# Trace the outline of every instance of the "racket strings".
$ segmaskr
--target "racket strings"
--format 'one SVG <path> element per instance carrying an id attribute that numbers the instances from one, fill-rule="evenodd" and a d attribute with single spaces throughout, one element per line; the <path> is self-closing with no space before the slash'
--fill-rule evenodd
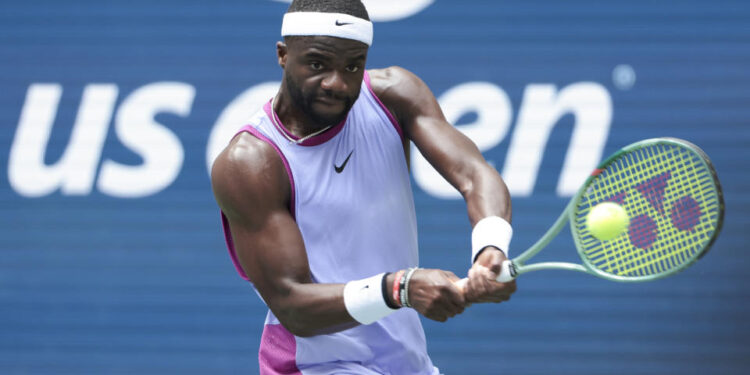
<path id="1" fill-rule="evenodd" d="M 672 204 L 669 218 L 664 208 L 660 207 L 659 211 L 661 215 L 657 216 L 657 224 L 653 229 L 663 228 L 663 244 L 654 248 L 652 252 L 644 251 L 641 260 L 636 256 L 629 262 L 623 263 L 623 268 L 631 267 L 633 272 L 639 275 L 665 272 L 682 265 L 690 260 L 697 252 L 701 250 L 701 246 L 690 246 L 693 239 L 678 230 L 674 230 L 676 226 L 674 218 L 677 211 Z M 689 160 L 686 155 L 672 154 L 672 162 L 665 168 L 672 168 L 670 175 L 672 179 L 679 179 L 682 173 L 682 181 L 675 181 L 673 186 L 677 186 L 682 188 L 674 191 L 679 194 L 670 194 L 665 185 L 665 201 L 674 203 L 676 199 L 686 199 L 692 202 L 697 202 L 691 196 L 696 196 L 695 181 L 700 181 L 691 173 L 685 171 L 695 171 L 689 163 L 700 160 Z M 695 203 L 696 211 L 691 217 L 699 219 L 699 206 Z M 683 193 L 687 194 L 680 198 L 676 196 Z M 685 225 L 684 230 L 692 230 Z M 701 196 L 704 202 L 706 197 Z M 671 218 L 672 225 L 668 222 Z M 633 242 L 633 236 L 629 233 Z"/>
<path id="2" fill-rule="evenodd" d="M 699 159 L 692 160 L 691 155 L 683 152 L 682 154 L 675 154 L 671 167 L 675 175 L 674 185 L 679 187 L 671 197 L 669 191 L 665 191 L 667 201 L 671 203 L 670 218 L 662 210 L 661 221 L 671 220 L 671 225 L 667 222 L 664 234 L 664 245 L 658 248 L 663 250 L 661 254 L 655 252 L 651 254 L 653 259 L 648 259 L 633 271 L 642 271 L 646 267 L 650 273 L 657 273 L 664 272 L 689 262 L 703 247 L 699 242 L 696 246 L 689 246 L 700 236 L 702 227 L 710 233 L 713 228 L 704 226 L 697 228 L 693 237 L 684 234 L 692 232 L 700 218 L 700 206 L 697 202 L 706 202 L 706 196 L 696 185 L 703 177 L 711 181 L 711 177 Z M 705 171 L 702 176 L 694 173 L 697 169 Z M 697 163 L 697 167 L 695 166 L 690 163 Z M 687 210 L 680 208 L 687 206 Z"/>
<path id="3" fill-rule="evenodd" d="M 684 267 L 697 258 L 715 229 L 719 210 L 719 204 L 712 173 L 699 155 L 690 149 L 670 144 L 656 144 L 624 153 L 610 163 L 592 183 L 580 200 L 577 207 L 575 227 L 584 258 L 590 266 L 612 275 L 630 277 L 644 277 L 662 274 Z M 604 201 L 614 201 L 625 208 L 631 219 L 627 233 L 611 241 L 600 241 L 589 234 L 585 223 L 587 214 L 592 207 Z"/>

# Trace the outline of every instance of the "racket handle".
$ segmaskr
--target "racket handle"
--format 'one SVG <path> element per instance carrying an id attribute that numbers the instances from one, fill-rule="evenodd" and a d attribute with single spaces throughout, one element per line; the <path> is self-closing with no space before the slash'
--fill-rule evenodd
<path id="1" fill-rule="evenodd" d="M 501 271 L 496 280 L 499 282 L 508 282 L 514 280 L 517 275 L 515 267 L 511 260 L 505 260 L 501 267 Z"/>
<path id="2" fill-rule="evenodd" d="M 500 273 L 496 279 L 499 282 L 508 282 L 514 280 L 517 275 L 515 267 L 511 260 L 505 260 L 502 264 Z M 455 284 L 459 289 L 463 290 L 468 282 L 468 278 L 464 278 L 458 281 Z"/>

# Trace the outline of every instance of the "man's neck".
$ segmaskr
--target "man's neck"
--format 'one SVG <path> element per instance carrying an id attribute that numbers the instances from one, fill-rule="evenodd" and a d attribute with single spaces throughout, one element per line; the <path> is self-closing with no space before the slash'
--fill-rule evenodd
<path id="1" fill-rule="evenodd" d="M 290 96 L 282 91 L 279 91 L 275 97 L 273 103 L 274 105 L 272 109 L 276 114 L 280 121 L 279 126 L 283 127 L 290 133 L 298 138 L 302 138 L 331 127 L 331 125 L 322 125 L 315 122 L 303 111 L 299 108 L 293 105 Z"/>

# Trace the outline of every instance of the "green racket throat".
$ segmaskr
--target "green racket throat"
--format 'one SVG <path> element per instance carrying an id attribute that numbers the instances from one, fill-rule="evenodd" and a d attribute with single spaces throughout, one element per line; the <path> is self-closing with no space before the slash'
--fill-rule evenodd
<path id="1" fill-rule="evenodd" d="M 580 264 L 561 262 L 542 262 L 526 265 L 525 262 L 535 255 L 549 244 L 566 225 L 569 221 L 569 211 L 573 201 L 571 201 L 566 209 L 558 218 L 551 228 L 532 246 L 517 257 L 512 260 L 506 260 L 501 269 L 501 273 L 497 276 L 497 281 L 506 282 L 513 280 L 519 275 L 529 272 L 541 270 L 558 269 L 590 273 L 592 270 Z"/>

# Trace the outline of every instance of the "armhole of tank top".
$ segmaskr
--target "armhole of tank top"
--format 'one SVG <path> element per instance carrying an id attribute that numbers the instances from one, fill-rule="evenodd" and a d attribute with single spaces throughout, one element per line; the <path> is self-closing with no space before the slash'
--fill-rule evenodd
<path id="1" fill-rule="evenodd" d="M 296 187 L 292 171 L 288 160 L 278 146 L 270 139 L 253 126 L 245 126 L 240 132 L 240 133 L 245 131 L 273 147 L 283 164 L 287 174 L 291 188 L 289 204 L 288 208 L 292 218 L 296 220 Z"/>
<path id="2" fill-rule="evenodd" d="M 396 119 L 380 99 L 374 92 L 372 88 L 369 73 L 365 70 L 364 78 L 364 82 L 368 90 L 377 103 L 388 118 L 401 139 L 404 144 L 405 139 L 402 128 Z"/>
<path id="3" fill-rule="evenodd" d="M 225 242 L 228 248 L 231 260 L 237 271 L 240 276 L 246 281 L 250 282 L 249 278 L 242 267 L 237 255 L 233 240 L 229 223 L 228 219 L 222 210 L 221 215 L 222 226 L 225 238 Z"/>

